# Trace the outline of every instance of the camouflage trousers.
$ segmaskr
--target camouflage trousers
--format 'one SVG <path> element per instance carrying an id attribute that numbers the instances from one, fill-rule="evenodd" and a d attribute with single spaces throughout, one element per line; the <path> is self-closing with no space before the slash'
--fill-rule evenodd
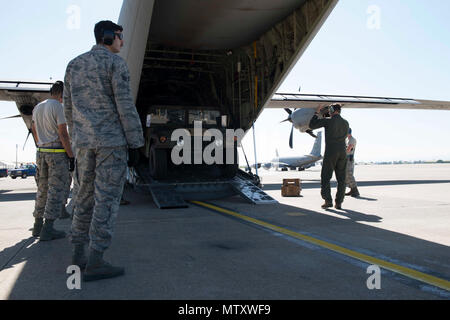
<path id="1" fill-rule="evenodd" d="M 74 204 L 77 192 L 78 193 L 79 188 L 77 179 L 74 179 L 74 174 L 72 174 L 71 177 L 71 179 L 73 182 L 72 194 L 71 199 L 67 206 L 66 207 L 67 212 L 72 216 L 73 216 L 74 210 Z M 68 199 L 70 194 L 70 188 L 66 198 L 67 199 Z"/>
<path id="2" fill-rule="evenodd" d="M 350 188 L 354 188 L 358 186 L 354 177 L 354 161 L 347 161 L 346 172 L 346 185 Z"/>
<path id="3" fill-rule="evenodd" d="M 126 177 L 127 161 L 127 150 L 125 146 L 122 147 L 89 149 L 85 148 L 76 148 L 76 163 L 74 175 L 74 185 L 78 185 L 78 190 L 74 199 L 74 212 L 71 229 L 71 242 L 74 244 L 89 243 L 89 247 L 98 251 L 103 252 L 110 246 L 112 238 L 115 221 L 118 213 L 120 201 Z"/>
<path id="4" fill-rule="evenodd" d="M 43 218 L 51 220 L 55 220 L 59 218 L 66 201 L 67 201 L 67 193 L 70 187 L 69 161 L 66 153 L 49 153 L 37 152 L 36 159 L 37 167 L 35 179 L 37 184 L 37 191 L 35 205 L 35 209 L 33 215 L 36 218 Z"/>

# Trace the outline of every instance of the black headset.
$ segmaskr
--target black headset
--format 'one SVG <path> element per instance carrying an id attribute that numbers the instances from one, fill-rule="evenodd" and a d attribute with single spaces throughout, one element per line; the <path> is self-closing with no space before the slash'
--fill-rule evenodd
<path id="1" fill-rule="evenodd" d="M 329 113 L 330 115 L 334 113 L 335 109 L 334 110 L 334 105 L 330 105 L 329 108 Z"/>
<path id="2" fill-rule="evenodd" d="M 115 35 L 114 31 L 110 30 L 104 30 L 103 35 L 103 41 L 104 45 L 112 45 L 115 39 Z"/>
<path id="3" fill-rule="evenodd" d="M 338 109 L 342 108 L 342 105 L 338 103 L 333 103 L 335 104 L 331 104 L 329 107 L 329 109 L 330 115 L 334 113 L 336 110 L 336 109 L 340 108 Z"/>

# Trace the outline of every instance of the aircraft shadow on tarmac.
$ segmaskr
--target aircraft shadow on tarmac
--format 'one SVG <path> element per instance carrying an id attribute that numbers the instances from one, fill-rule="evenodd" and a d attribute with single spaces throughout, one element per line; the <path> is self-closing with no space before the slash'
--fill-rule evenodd
<path id="1" fill-rule="evenodd" d="M 7 191 L 4 192 L 7 194 L 1 194 L 0 197 L 0 202 L 9 202 L 22 201 L 35 200 L 36 198 L 36 192 L 20 193 L 6 193 Z"/>
<path id="2" fill-rule="evenodd" d="M 360 200 L 373 201 L 378 201 L 378 199 L 365 197 L 359 196 L 356 198 Z"/>
<path id="3" fill-rule="evenodd" d="M 369 222 L 381 222 L 382 218 L 376 215 L 367 214 L 353 210 L 347 209 L 344 202 L 341 210 L 338 210 L 333 207 L 323 210 L 346 217 L 350 220 L 356 222 L 360 221 Z M 302 214 L 323 215 L 322 212 L 318 211 L 309 210 L 304 208 L 298 207 L 293 207 Z M 378 201 L 375 199 L 364 197 L 360 197 L 356 198 L 359 200 Z M 236 198 L 235 201 L 243 204 L 247 204 L 244 200 L 240 198 Z M 305 196 L 301 195 L 295 198 L 301 198 Z M 287 206 L 283 204 L 279 204 L 277 205 Z M 319 207 L 321 203 L 318 203 Z"/>
<path id="4" fill-rule="evenodd" d="M 358 187 L 373 186 L 379 186 L 400 185 L 423 184 L 433 184 L 450 183 L 450 180 L 384 180 L 380 181 L 357 181 Z M 320 180 L 301 180 L 301 185 L 302 189 L 313 189 L 320 188 Z M 263 190 L 280 190 L 282 185 L 281 183 L 263 183 Z M 330 186 L 335 189 L 337 185 L 336 181 L 331 181 Z M 370 201 L 370 198 L 366 199 Z M 309 181 L 311 182 L 304 182 Z"/>
<path id="5" fill-rule="evenodd" d="M 10 247 L 4 248 L 4 249 L 0 251 L 0 271 L 5 269 L 8 268 L 9 263 L 14 259 L 17 254 L 21 250 L 26 246 L 32 243 L 33 242 L 33 238 L 28 238 L 22 240 L 14 245 Z"/>
<path id="6" fill-rule="evenodd" d="M 351 263 L 361 268 L 368 268 L 361 262 L 353 262 L 330 251 L 300 244 L 301 240 L 287 241 L 289 236 L 272 236 L 273 232 L 228 215 L 215 212 L 190 204 L 190 208 L 160 210 L 155 207 L 149 195 L 130 193 L 125 196 L 131 201 L 131 206 L 121 207 L 116 224 L 113 243 L 106 255 L 106 260 L 126 268 L 126 276 L 89 283 L 82 282 L 82 290 L 68 290 L 66 269 L 71 259 L 71 246 L 67 238 L 43 243 L 39 241 L 27 246 L 33 238 L 24 239 L 0 252 L 0 266 L 7 269 L 26 261 L 12 286 L 7 299 L 159 299 L 273 299 L 278 300 L 307 299 L 359 299 L 424 298 L 430 299 L 449 298 L 438 291 L 420 289 L 423 283 L 392 273 L 384 275 L 408 285 L 402 287 L 404 291 L 391 293 L 381 290 L 366 290 L 365 281 L 361 286 L 353 277 L 342 281 L 356 281 L 352 290 L 341 290 L 350 284 L 321 282 L 319 273 L 313 273 L 321 268 L 317 255 L 345 263 Z M 406 264 L 421 271 L 441 275 L 450 263 L 448 246 L 358 222 L 362 221 L 379 222 L 380 217 L 347 209 L 329 211 L 350 218 L 345 219 L 327 214 L 324 210 L 308 210 L 284 204 L 257 206 L 241 202 L 237 197 L 210 202 L 217 205 L 265 222 L 367 254 Z M 68 231 L 71 220 L 63 220 L 54 225 L 58 229 Z M 325 286 L 326 290 L 316 290 L 319 284 Z M 307 264 L 318 268 L 304 268 Z"/>
<path id="7" fill-rule="evenodd" d="M 355 222 L 361 221 L 372 222 L 381 222 L 382 218 L 378 216 L 374 215 L 370 215 L 355 211 L 344 208 L 341 210 L 330 209 L 332 208 L 328 209 L 327 210 L 327 211 L 332 212 L 336 214 L 344 216 Z"/>

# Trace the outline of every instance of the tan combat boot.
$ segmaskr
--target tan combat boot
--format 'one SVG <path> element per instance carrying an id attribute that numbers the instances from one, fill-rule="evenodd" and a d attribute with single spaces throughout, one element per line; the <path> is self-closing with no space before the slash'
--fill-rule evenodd
<path id="1" fill-rule="evenodd" d="M 87 264 L 87 257 L 85 253 L 85 251 L 84 244 L 80 244 L 76 243 L 78 244 L 74 244 L 72 254 L 72 265 L 77 265 L 82 270 L 84 270 Z"/>
<path id="2" fill-rule="evenodd" d="M 63 238 L 67 235 L 64 231 L 60 231 L 53 228 L 54 220 L 45 219 L 42 229 L 40 233 L 40 241 L 48 241 Z"/>
<path id="3" fill-rule="evenodd" d="M 43 218 L 35 218 L 35 222 L 33 227 L 32 234 L 33 237 L 39 237 L 40 234 L 44 223 Z"/>
<path id="4" fill-rule="evenodd" d="M 120 267 L 115 267 L 103 260 L 103 252 L 97 251 L 91 248 L 89 254 L 88 260 L 83 277 L 83 281 L 95 281 L 97 280 L 111 278 L 119 276 L 124 275 L 124 268 Z"/>

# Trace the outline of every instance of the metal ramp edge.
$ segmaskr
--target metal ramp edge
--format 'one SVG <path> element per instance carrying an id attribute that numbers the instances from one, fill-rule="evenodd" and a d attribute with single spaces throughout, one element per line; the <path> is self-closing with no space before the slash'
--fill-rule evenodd
<path id="1" fill-rule="evenodd" d="M 158 207 L 160 209 L 183 208 L 187 208 L 188 204 L 184 200 L 182 196 L 178 193 L 176 191 L 174 186 L 166 185 L 161 185 L 159 186 L 150 186 L 149 189 L 155 203 Z"/>
<path id="2" fill-rule="evenodd" d="M 236 175 L 230 182 L 231 185 L 236 192 L 249 202 L 253 204 L 275 204 L 279 202 L 274 199 L 263 191 L 263 190 L 258 187 L 251 182 L 242 178 Z"/>

